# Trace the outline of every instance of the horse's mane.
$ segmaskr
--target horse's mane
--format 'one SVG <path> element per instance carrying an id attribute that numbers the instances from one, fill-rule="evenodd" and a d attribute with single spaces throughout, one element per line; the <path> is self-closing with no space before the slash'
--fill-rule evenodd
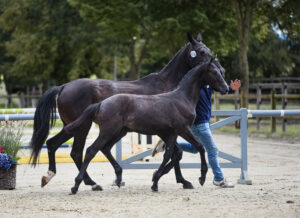
<path id="1" fill-rule="evenodd" d="M 168 68 L 172 65 L 175 60 L 176 62 L 177 57 L 181 54 L 186 47 L 187 47 L 188 43 L 184 45 L 175 55 L 168 63 L 165 67 L 161 69 L 161 71 L 157 74 L 163 74 L 163 72 L 165 72 L 167 68 Z"/>

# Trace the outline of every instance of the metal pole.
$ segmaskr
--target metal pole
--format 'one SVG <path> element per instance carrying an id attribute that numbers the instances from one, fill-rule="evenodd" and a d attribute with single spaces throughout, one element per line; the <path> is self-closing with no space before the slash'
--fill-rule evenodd
<path id="1" fill-rule="evenodd" d="M 256 101 L 256 109 L 259 110 L 260 108 L 261 102 L 262 104 L 262 100 L 259 96 Z M 257 117 L 259 118 L 256 118 L 257 122 L 257 130 L 260 130 L 260 124 L 261 118 Z M 258 84 L 257 89 L 257 95 L 260 96 L 261 96 L 261 88 Z"/>
<path id="2" fill-rule="evenodd" d="M 275 96 L 276 92 L 275 89 L 272 89 L 271 94 L 271 108 L 272 110 L 276 110 L 276 101 Z M 271 133 L 275 133 L 276 131 L 276 119 L 275 117 L 271 117 Z"/>
<path id="3" fill-rule="evenodd" d="M 252 182 L 248 177 L 248 173 L 247 146 L 247 116 L 248 112 L 246 108 L 242 108 L 240 109 L 241 113 L 241 126 L 240 130 L 241 138 L 241 159 L 242 157 L 241 164 L 241 172 L 240 179 L 238 179 L 238 183 L 241 184 L 246 184 L 251 185 L 252 183 Z"/>
<path id="4" fill-rule="evenodd" d="M 116 160 L 120 166 L 122 163 L 122 143 L 120 139 L 116 144 Z"/>

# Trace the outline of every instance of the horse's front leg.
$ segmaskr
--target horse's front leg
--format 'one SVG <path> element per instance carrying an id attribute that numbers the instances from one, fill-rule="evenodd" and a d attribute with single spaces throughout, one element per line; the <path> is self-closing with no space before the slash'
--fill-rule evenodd
<path id="1" fill-rule="evenodd" d="M 188 127 L 180 136 L 184 138 L 185 140 L 194 145 L 199 152 L 200 153 L 201 165 L 201 176 L 199 179 L 200 184 L 202 185 L 204 184 L 206 179 L 206 175 L 208 170 L 207 164 L 205 156 L 205 150 L 203 146 L 199 141 L 196 136 L 192 133 L 191 129 Z"/>

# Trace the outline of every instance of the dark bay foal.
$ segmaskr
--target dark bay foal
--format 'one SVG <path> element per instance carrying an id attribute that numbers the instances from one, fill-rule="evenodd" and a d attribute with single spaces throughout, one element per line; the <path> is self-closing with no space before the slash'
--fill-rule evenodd
<path id="1" fill-rule="evenodd" d="M 93 104 L 86 109 L 78 119 L 64 127 L 63 131 L 73 134 L 80 130 L 84 123 L 93 121 L 99 124 L 100 134 L 93 144 L 87 149 L 85 159 L 78 175 L 75 180 L 75 186 L 70 190 L 74 194 L 77 192 L 89 163 L 99 150 L 111 149 L 111 144 L 114 144 L 129 132 L 133 131 L 149 135 L 157 135 L 162 138 L 166 145 L 166 149 L 162 163 L 153 176 L 153 180 L 152 191 L 158 191 L 158 182 L 160 178 L 164 173 L 166 165 L 172 156 L 176 142 L 177 137 L 180 136 L 195 146 L 199 152 L 202 164 L 200 182 L 202 186 L 206 180 L 207 166 L 204 148 L 194 135 L 190 128 L 195 118 L 195 109 L 200 93 L 200 89 L 205 85 L 211 85 L 215 90 L 224 94 L 228 91 L 228 87 L 218 67 L 213 64 L 214 56 L 210 61 L 195 67 L 186 75 L 180 83 L 177 89 L 171 92 L 155 95 L 145 95 L 119 94 L 111 97 L 97 104 Z"/>
<path id="2" fill-rule="evenodd" d="M 135 81 L 114 81 L 99 79 L 80 79 L 58 86 L 53 87 L 46 92 L 39 101 L 36 110 L 34 118 L 34 132 L 30 143 L 32 151 L 31 156 L 33 165 L 37 164 L 38 157 L 44 143 L 48 135 L 50 127 L 54 122 L 54 115 L 56 107 L 56 95 L 59 114 L 65 126 L 77 119 L 80 115 L 89 105 L 98 103 L 111 96 L 122 93 L 128 93 L 142 95 L 152 95 L 167 92 L 175 89 L 185 74 L 196 65 L 208 61 L 211 56 L 210 49 L 203 43 L 201 34 L 199 34 L 195 40 L 191 35 L 188 35 L 189 42 L 181 49 L 177 53 L 167 65 L 158 73 L 154 73 Z M 42 187 L 46 185 L 56 173 L 55 153 L 61 144 L 74 136 L 74 142 L 72 147 L 71 156 L 79 170 L 82 164 L 84 145 L 92 122 L 86 122 L 82 125 L 80 130 L 72 135 L 62 131 L 55 136 L 47 140 L 47 144 L 49 163 L 49 168 L 47 174 L 42 177 L 41 183 Z M 106 156 L 114 168 L 116 173 L 117 179 L 116 183 L 119 184 L 122 170 L 111 154 L 110 149 L 104 151 Z M 84 184 L 93 186 L 93 190 L 102 190 L 101 186 L 96 184 L 87 173 L 84 176 Z M 183 179 L 176 165 L 175 171 L 177 182 L 183 183 L 184 187 L 191 187 L 190 183 Z M 219 62 L 214 59 L 214 63 L 219 69 L 222 74 L 225 72 Z"/>

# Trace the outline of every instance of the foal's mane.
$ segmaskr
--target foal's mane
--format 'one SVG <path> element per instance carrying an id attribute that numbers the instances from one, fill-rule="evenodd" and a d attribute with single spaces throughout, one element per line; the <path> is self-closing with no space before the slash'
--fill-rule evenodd
<path id="1" fill-rule="evenodd" d="M 190 70 L 189 71 L 183 78 L 178 85 L 177 88 L 182 87 L 190 80 L 193 75 L 199 71 L 203 71 L 205 66 L 209 63 L 203 63 L 198 65 L 197 65 L 193 68 Z"/>

